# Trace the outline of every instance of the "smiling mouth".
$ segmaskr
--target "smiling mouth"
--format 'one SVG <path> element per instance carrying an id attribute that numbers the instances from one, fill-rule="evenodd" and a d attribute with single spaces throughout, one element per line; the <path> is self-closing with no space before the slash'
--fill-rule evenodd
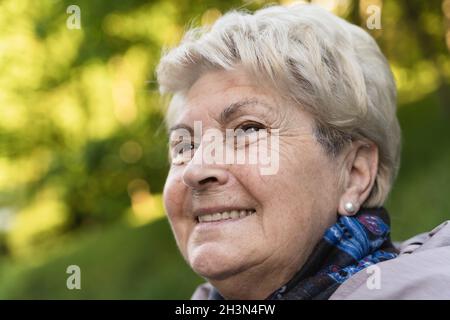
<path id="1" fill-rule="evenodd" d="M 201 215 L 197 217 L 197 222 L 199 223 L 210 222 L 214 222 L 228 220 L 235 220 L 247 217 L 256 213 L 256 209 L 248 209 L 246 210 L 233 210 L 214 213 L 209 214 Z"/>

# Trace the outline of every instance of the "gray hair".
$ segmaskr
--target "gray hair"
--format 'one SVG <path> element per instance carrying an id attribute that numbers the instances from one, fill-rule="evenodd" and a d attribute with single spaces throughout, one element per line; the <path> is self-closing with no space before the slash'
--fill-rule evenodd
<path id="1" fill-rule="evenodd" d="M 378 170 L 373 189 L 363 205 L 367 207 L 383 205 L 397 174 L 400 160 L 400 129 L 396 114 L 396 86 L 387 61 L 372 37 L 360 27 L 355 26 L 317 6 L 308 4 L 297 4 L 289 6 L 270 6 L 257 11 L 253 14 L 243 11 L 231 11 L 220 18 L 211 26 L 191 29 L 186 33 L 179 46 L 164 53 L 157 69 L 157 75 L 161 93 L 179 93 L 189 89 L 204 72 L 217 69 L 230 70 L 239 66 L 249 73 L 256 81 L 262 81 L 312 114 L 316 120 L 315 136 L 329 154 L 335 156 L 351 141 L 358 140 L 370 141 L 376 144 L 379 150 Z"/>

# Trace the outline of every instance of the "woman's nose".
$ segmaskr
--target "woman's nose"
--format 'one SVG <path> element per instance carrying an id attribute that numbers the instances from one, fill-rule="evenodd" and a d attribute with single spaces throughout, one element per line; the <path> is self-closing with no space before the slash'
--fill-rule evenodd
<path id="1" fill-rule="evenodd" d="M 205 189 L 214 185 L 218 186 L 226 184 L 228 180 L 229 173 L 225 169 L 218 166 L 210 165 L 188 164 L 183 174 L 183 182 L 189 187 L 195 189 Z"/>

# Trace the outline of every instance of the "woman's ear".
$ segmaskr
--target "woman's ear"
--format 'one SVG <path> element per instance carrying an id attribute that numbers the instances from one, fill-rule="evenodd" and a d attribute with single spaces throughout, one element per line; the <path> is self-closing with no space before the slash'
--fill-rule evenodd
<path id="1" fill-rule="evenodd" d="M 344 176 L 342 189 L 343 191 L 339 200 L 338 213 L 342 215 L 353 215 L 359 210 L 362 204 L 368 197 L 374 184 L 378 169 L 378 147 L 373 143 L 368 143 L 361 141 L 354 141 L 350 147 L 350 150 L 344 160 L 343 171 Z"/>

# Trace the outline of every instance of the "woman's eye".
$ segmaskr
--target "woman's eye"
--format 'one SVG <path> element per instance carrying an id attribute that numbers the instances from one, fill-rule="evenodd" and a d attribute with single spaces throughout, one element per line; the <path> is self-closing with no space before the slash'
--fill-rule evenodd
<path id="1" fill-rule="evenodd" d="M 255 133 L 256 133 L 260 130 L 263 129 L 263 126 L 255 123 L 256 124 L 246 124 L 239 127 L 236 130 L 237 135 L 243 134 L 248 135 Z"/>
<path id="2" fill-rule="evenodd" d="M 194 143 L 181 143 L 177 145 L 176 145 L 174 149 L 172 155 L 173 153 L 172 163 L 175 164 L 182 164 L 192 159 L 195 147 Z"/>
<path id="3" fill-rule="evenodd" d="M 190 151 L 194 149 L 194 145 L 191 143 L 185 143 L 187 144 L 182 144 L 178 149 L 176 153 L 179 154 L 184 154 L 182 153 L 186 152 Z"/>
<path id="4" fill-rule="evenodd" d="M 248 133 L 258 132 L 260 128 L 259 128 L 255 126 L 251 126 L 249 127 L 244 129 L 245 132 Z"/>

